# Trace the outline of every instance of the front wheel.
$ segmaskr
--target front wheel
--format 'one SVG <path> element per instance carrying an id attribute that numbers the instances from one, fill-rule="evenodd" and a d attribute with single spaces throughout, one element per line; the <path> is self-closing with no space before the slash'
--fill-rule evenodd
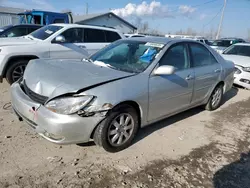
<path id="1" fill-rule="evenodd" d="M 106 151 L 111 152 L 117 152 L 122 150 L 130 146 L 138 130 L 139 126 L 139 121 L 138 115 L 135 109 L 129 105 L 121 105 L 114 108 L 108 115 L 105 120 L 100 123 L 96 129 L 94 133 L 94 142 L 98 145 L 104 148 Z"/>
<path id="2" fill-rule="evenodd" d="M 23 75 L 26 67 L 28 63 L 28 60 L 20 60 L 15 62 L 8 68 L 8 69 L 6 73 L 6 79 L 9 84 L 11 84 L 15 82 L 20 79 Z"/>
<path id="3" fill-rule="evenodd" d="M 223 85 L 218 85 L 214 90 L 211 95 L 209 100 L 205 107 L 205 109 L 209 111 L 213 111 L 219 108 L 221 104 L 223 96 Z"/>

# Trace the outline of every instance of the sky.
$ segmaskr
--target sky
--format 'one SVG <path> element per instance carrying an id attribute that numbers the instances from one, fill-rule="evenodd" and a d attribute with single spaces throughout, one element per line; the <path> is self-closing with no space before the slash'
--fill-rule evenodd
<path id="1" fill-rule="evenodd" d="M 144 22 L 148 22 L 150 28 L 155 29 L 167 34 L 169 33 L 173 34 L 177 31 L 183 30 L 184 31 L 190 28 L 198 32 L 204 32 L 217 31 L 224 0 L 147 0 L 145 1 L 141 0 L 0 0 L 0 6 L 5 6 L 29 9 L 34 9 L 55 11 L 70 10 L 74 13 L 79 14 L 85 14 L 86 4 L 88 4 L 88 13 L 102 13 L 112 11 L 126 20 L 132 23 Z M 249 36 L 250 28 L 250 0 L 227 0 L 227 6 L 225 10 L 225 14 L 221 36 L 228 37 L 243 37 L 245 38 Z"/>

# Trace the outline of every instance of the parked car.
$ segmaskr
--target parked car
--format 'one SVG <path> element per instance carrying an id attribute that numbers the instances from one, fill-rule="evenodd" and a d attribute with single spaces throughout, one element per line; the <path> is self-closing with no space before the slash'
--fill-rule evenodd
<path id="1" fill-rule="evenodd" d="M 244 43 L 246 42 L 242 39 L 238 38 L 221 38 L 223 39 L 215 40 L 210 46 L 214 49 L 219 53 L 222 53 L 225 49 L 234 44 L 239 43 Z"/>
<path id="2" fill-rule="evenodd" d="M 211 43 L 205 38 L 195 38 L 195 40 L 203 43 L 209 45 L 211 45 Z"/>
<path id="3" fill-rule="evenodd" d="M 38 29 L 42 27 L 43 26 L 31 24 L 21 24 L 19 25 L 11 25 L 5 26 L 0 28 L 0 38 L 7 37 L 18 37 L 27 35 Z"/>
<path id="4" fill-rule="evenodd" d="M 53 24 L 51 25 L 45 26 L 28 35 L 24 37 L 18 38 L 12 38 L 0 39 L 0 83 L 2 80 L 2 78 L 6 78 L 9 83 L 11 84 L 16 81 L 22 76 L 26 66 L 28 62 L 32 59 L 49 58 L 72 59 L 81 59 L 92 54 L 96 52 L 110 43 L 122 38 L 126 37 L 118 31 L 114 29 L 103 27 L 85 25 L 69 24 Z"/>
<path id="5" fill-rule="evenodd" d="M 222 56 L 227 60 L 234 62 L 235 66 L 234 84 L 236 84 L 245 88 L 250 89 L 250 44 L 248 43 L 240 43 L 242 44 L 237 44 L 233 45 L 227 49 L 222 53 Z"/>
<path id="6" fill-rule="evenodd" d="M 13 108 L 20 120 L 24 120 L 37 132 L 49 141 L 59 144 L 67 144 L 88 142 L 92 137 L 96 144 L 111 152 L 119 151 L 129 146 L 133 140 L 139 128 L 194 107 L 204 105 L 207 110 L 215 110 L 220 106 L 223 96 L 233 85 L 234 64 L 225 60 L 217 53 L 208 46 L 195 41 L 187 40 L 179 40 L 156 37 L 142 37 L 119 40 L 115 42 L 83 61 L 65 60 L 33 60 L 29 63 L 22 79 L 11 86 L 11 96 Z"/>

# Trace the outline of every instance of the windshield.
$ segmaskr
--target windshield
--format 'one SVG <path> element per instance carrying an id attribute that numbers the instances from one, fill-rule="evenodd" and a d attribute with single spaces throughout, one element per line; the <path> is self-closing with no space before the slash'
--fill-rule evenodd
<path id="1" fill-rule="evenodd" d="M 250 46 L 238 45 L 234 45 L 224 51 L 223 54 L 230 55 L 235 55 L 246 56 L 250 57 Z"/>
<path id="2" fill-rule="evenodd" d="M 158 43 L 154 43 L 135 41 L 124 40 L 120 40 L 120 41 L 115 42 L 90 57 L 90 58 L 94 63 L 96 62 L 100 62 L 104 63 L 109 66 L 108 67 L 127 72 L 139 73 L 144 71 L 152 62 L 155 58 L 160 52 L 164 46 L 164 44 Z"/>
<path id="3" fill-rule="evenodd" d="M 0 28 L 0 33 L 13 26 L 11 25 L 6 25 L 8 26 L 4 26 Z"/>
<path id="4" fill-rule="evenodd" d="M 213 46 L 230 47 L 228 46 L 231 46 L 233 43 L 233 41 L 227 40 L 217 40 L 213 42 L 212 45 Z"/>
<path id="5" fill-rule="evenodd" d="M 35 38 L 42 40 L 44 40 L 51 36 L 52 35 L 56 32 L 63 28 L 62 26 L 48 25 L 49 26 L 45 26 L 31 33 L 30 35 Z"/>

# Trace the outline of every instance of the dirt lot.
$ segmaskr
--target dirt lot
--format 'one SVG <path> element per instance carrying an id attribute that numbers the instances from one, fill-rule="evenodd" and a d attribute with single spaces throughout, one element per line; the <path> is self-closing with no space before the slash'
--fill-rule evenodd
<path id="1" fill-rule="evenodd" d="M 250 140 L 248 136 L 250 132 L 250 91 L 239 89 L 233 89 L 226 95 L 223 106 L 216 112 L 207 112 L 200 108 L 193 109 L 141 130 L 134 143 L 130 148 L 118 153 L 110 154 L 90 143 L 82 145 L 73 145 L 61 146 L 50 143 L 34 133 L 26 124 L 18 121 L 11 111 L 8 84 L 0 84 L 0 187 L 46 187 L 133 187 L 175 187 L 180 188 L 189 187 L 242 188 L 250 186 Z"/>

